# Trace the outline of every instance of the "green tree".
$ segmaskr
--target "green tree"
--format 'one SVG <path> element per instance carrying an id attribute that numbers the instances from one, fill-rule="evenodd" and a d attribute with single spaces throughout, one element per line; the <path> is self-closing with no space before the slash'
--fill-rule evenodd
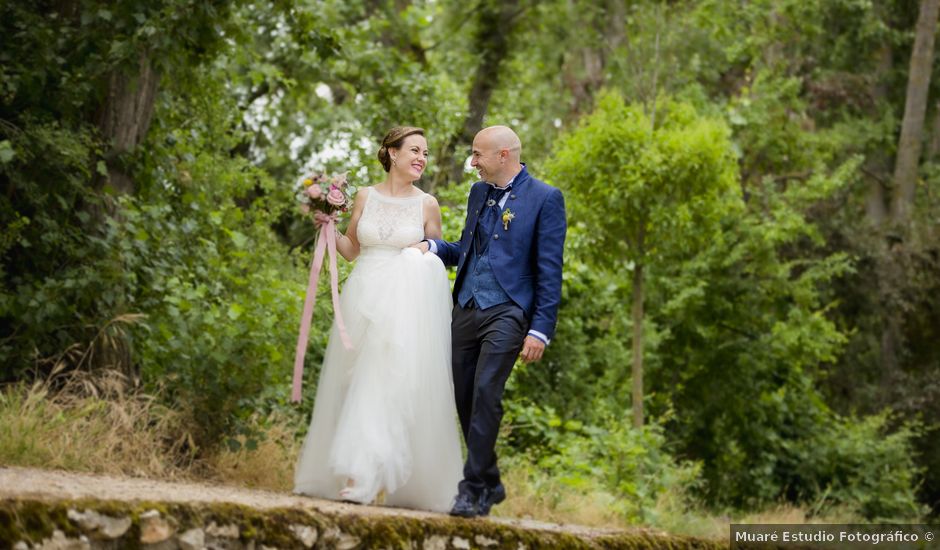
<path id="1" fill-rule="evenodd" d="M 586 233 L 590 243 L 586 256 L 597 269 L 625 267 L 632 272 L 632 339 L 633 423 L 639 428 L 643 423 L 643 347 L 644 285 L 647 270 L 654 273 L 664 260 L 678 261 L 712 236 L 723 213 L 740 204 L 731 192 L 735 183 L 736 167 L 727 128 L 721 121 L 700 117 L 690 105 L 666 100 L 655 125 L 640 106 L 627 106 L 617 93 L 608 93 L 600 98 L 596 110 L 560 144 L 556 158 L 548 166 L 549 178 L 561 184 L 570 197 L 572 216 L 578 230 Z"/>

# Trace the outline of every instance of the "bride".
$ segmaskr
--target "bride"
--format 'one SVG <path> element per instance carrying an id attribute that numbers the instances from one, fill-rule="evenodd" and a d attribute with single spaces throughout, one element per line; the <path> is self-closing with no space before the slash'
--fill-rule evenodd
<path id="1" fill-rule="evenodd" d="M 462 471 L 462 459 L 457 427 L 450 356 L 450 324 L 452 303 L 446 269 L 435 254 L 424 255 L 408 245 L 426 238 L 441 238 L 441 213 L 436 199 L 412 185 L 426 169 L 428 150 L 422 128 L 395 127 L 386 134 L 377 155 L 388 175 L 384 182 L 358 190 L 346 235 L 338 235 L 337 249 L 348 260 L 359 259 L 341 291 L 340 304 L 353 350 L 344 349 L 334 322 L 320 374 L 312 419 L 295 472 L 295 493 L 370 504 L 384 490 L 387 505 L 446 512 L 450 509 Z"/>

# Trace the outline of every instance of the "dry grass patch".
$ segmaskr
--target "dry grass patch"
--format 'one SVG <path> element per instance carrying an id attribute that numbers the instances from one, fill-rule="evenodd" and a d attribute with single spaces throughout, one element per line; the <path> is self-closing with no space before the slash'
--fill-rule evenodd
<path id="1" fill-rule="evenodd" d="M 238 436 L 239 449 L 233 451 L 225 447 L 211 453 L 203 460 L 206 471 L 215 479 L 223 483 L 252 488 L 286 492 L 293 490 L 293 479 L 294 469 L 302 443 L 295 437 L 295 431 L 286 419 L 273 416 L 264 419 L 252 418 L 252 424 L 263 428 L 259 433 L 261 438 L 256 447 L 249 449 L 248 438 L 244 436 Z"/>
<path id="2" fill-rule="evenodd" d="M 734 523 L 751 524 L 839 524 L 868 523 L 856 511 L 848 507 L 828 507 L 820 513 L 813 513 L 812 508 L 795 506 L 791 504 L 783 503 L 763 510 L 744 515 Z"/>
<path id="3" fill-rule="evenodd" d="M 71 385 L 53 393 L 46 383 L 36 383 L 32 386 L 12 385 L 0 392 L 0 464 L 165 478 L 174 478 L 185 474 L 192 466 L 195 448 L 186 426 L 186 420 L 184 416 L 159 404 L 153 396 L 115 392 L 106 398 L 84 395 Z"/>
<path id="4" fill-rule="evenodd" d="M 0 465 L 30 467 L 163 479 L 208 480 L 251 488 L 288 491 L 292 488 L 293 470 L 300 445 L 288 420 L 280 417 L 252 418 L 249 431 L 257 432 L 257 447 L 249 450 L 245 436 L 236 439 L 242 443 L 237 451 L 223 446 L 213 449 L 198 449 L 192 435 L 198 424 L 188 412 L 168 408 L 151 395 L 121 391 L 120 384 L 110 385 L 99 380 L 90 386 L 87 379 L 77 377 L 66 382 L 53 391 L 48 383 L 38 382 L 30 386 L 19 384 L 0 389 Z"/>

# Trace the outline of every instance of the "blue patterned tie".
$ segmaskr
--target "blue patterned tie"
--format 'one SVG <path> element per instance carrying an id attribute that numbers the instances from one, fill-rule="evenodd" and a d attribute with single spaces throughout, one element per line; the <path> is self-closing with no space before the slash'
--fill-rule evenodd
<path id="1" fill-rule="evenodd" d="M 507 192 L 511 189 L 511 185 L 501 188 L 492 185 L 487 193 L 481 213 L 478 219 L 475 242 L 476 251 L 477 255 L 482 255 L 485 251 L 492 236 L 499 217 L 500 208 L 499 203 Z"/>

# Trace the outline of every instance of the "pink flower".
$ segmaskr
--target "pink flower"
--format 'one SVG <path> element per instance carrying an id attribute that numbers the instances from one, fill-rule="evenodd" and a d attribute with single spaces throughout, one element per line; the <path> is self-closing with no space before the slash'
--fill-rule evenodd
<path id="1" fill-rule="evenodd" d="M 346 187 L 347 183 L 346 174 L 345 173 L 334 176 L 332 179 L 332 186 L 337 187 L 341 189 Z"/>
<path id="2" fill-rule="evenodd" d="M 311 207 L 307 204 L 300 204 L 300 209 L 303 214 L 309 214 L 311 211 Z"/>
<path id="3" fill-rule="evenodd" d="M 332 187 L 327 195 L 326 200 L 331 205 L 340 207 L 344 205 L 346 201 L 346 196 L 338 187 Z"/>
<path id="4" fill-rule="evenodd" d="M 305 190 L 308 196 L 314 200 L 322 200 L 322 190 L 320 186 L 315 184 L 308 186 Z"/>

